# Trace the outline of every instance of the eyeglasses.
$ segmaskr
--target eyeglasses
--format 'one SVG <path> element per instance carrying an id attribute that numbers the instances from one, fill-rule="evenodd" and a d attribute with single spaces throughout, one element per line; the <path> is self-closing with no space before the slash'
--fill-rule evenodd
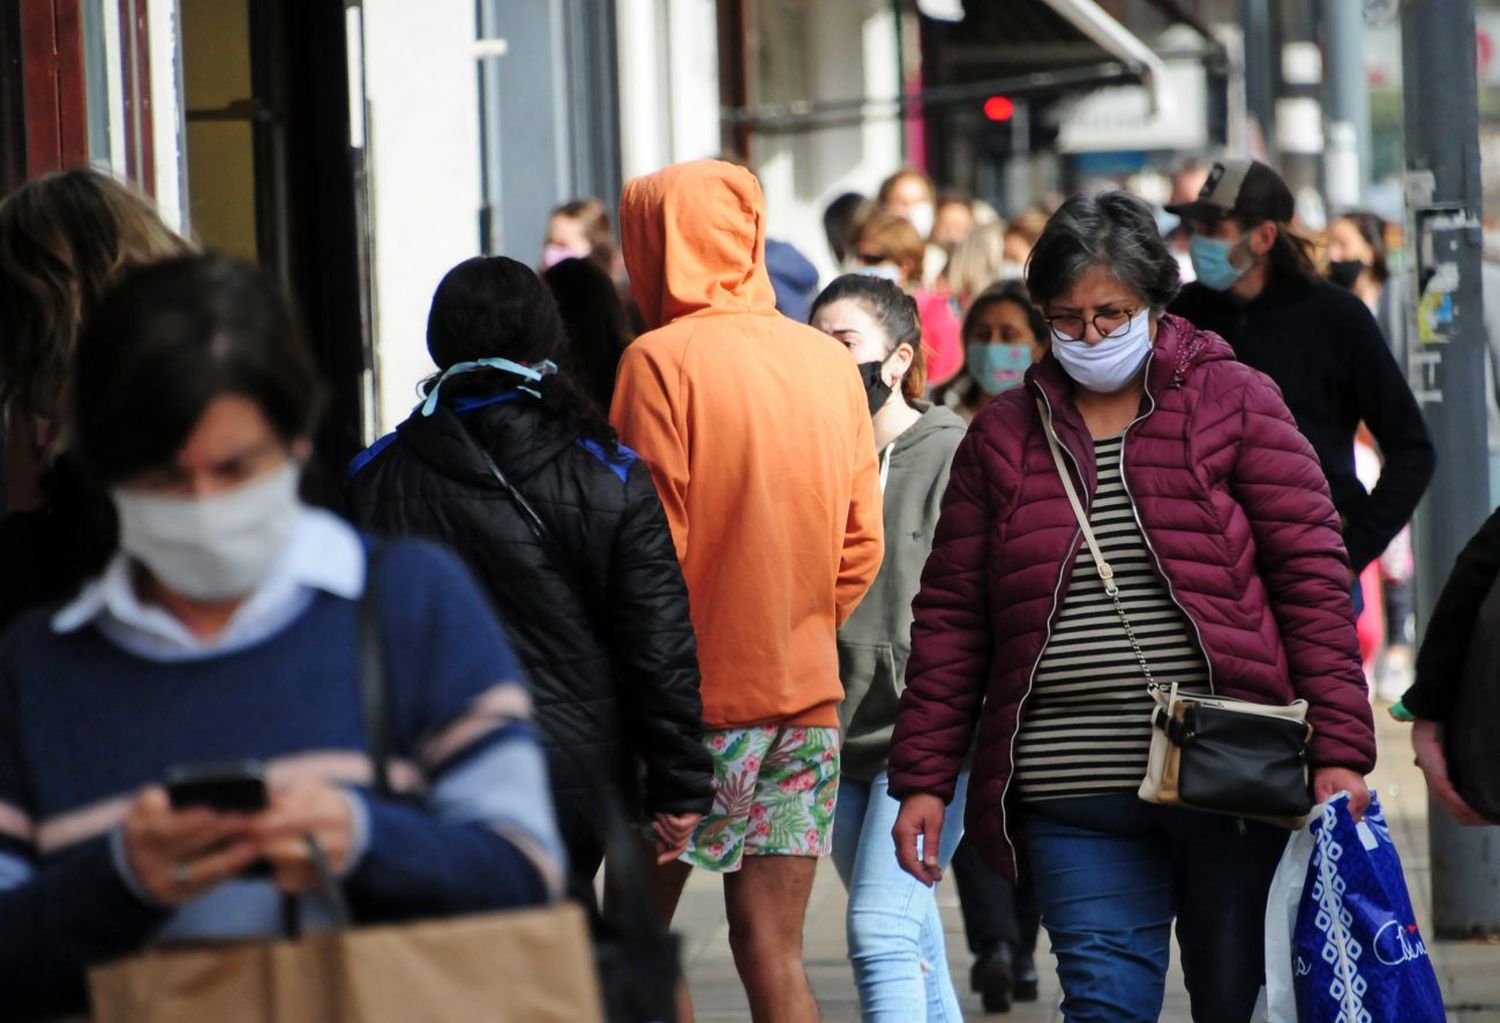
<path id="1" fill-rule="evenodd" d="M 877 252 L 859 252 L 855 254 L 855 258 L 859 263 L 870 266 L 874 266 L 889 261 L 891 257 L 887 253 Z"/>
<path id="2" fill-rule="evenodd" d="M 1092 325 L 1101 339 L 1107 339 L 1123 336 L 1128 329 L 1130 322 L 1138 310 L 1108 310 L 1098 311 L 1089 319 L 1075 315 L 1054 316 L 1042 315 L 1055 339 L 1062 341 L 1079 341 L 1083 339 L 1088 325 Z"/>

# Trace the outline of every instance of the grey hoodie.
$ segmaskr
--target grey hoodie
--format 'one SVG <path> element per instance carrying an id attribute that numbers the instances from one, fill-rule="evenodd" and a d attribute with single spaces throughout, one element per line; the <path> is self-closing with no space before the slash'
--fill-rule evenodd
<path id="1" fill-rule="evenodd" d="M 923 416 L 893 442 L 884 492 L 883 514 L 886 542 L 884 562 L 869 592 L 838 633 L 840 675 L 847 694 L 838 711 L 844 735 L 841 772 L 855 781 L 870 781 L 885 768 L 910 649 L 912 605 L 931 546 L 953 454 L 968 428 L 962 418 L 946 407 L 913 403 Z"/>

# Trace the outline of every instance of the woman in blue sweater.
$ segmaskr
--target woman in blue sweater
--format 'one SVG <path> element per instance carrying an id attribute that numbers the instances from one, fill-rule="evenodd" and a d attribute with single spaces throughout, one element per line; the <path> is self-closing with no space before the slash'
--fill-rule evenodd
<path id="1" fill-rule="evenodd" d="M 293 896 L 305 927 L 328 920 L 306 836 L 325 851 L 359 920 L 390 920 L 445 915 L 545 902 L 560 890 L 564 866 L 543 764 L 528 722 L 529 700 L 510 651 L 482 596 L 456 560 L 432 546 L 404 541 L 384 547 L 373 579 L 388 676 L 391 798 L 371 795 L 373 768 L 361 715 L 356 609 L 367 584 L 368 542 L 340 520 L 299 503 L 298 482 L 318 404 L 318 380 L 285 304 L 272 284 L 251 266 L 194 256 L 143 269 L 106 300 L 80 340 L 73 401 L 76 450 L 110 491 L 119 519 L 119 549 L 105 570 L 68 603 L 20 618 L 0 647 L 0 1010 L 5 1019 L 49 1018 L 83 1009 L 85 969 L 161 941 L 270 937 L 282 932 L 284 896 Z M 265 764 L 270 806 L 254 814 L 172 809 L 162 783 L 170 768 L 249 759 Z"/>

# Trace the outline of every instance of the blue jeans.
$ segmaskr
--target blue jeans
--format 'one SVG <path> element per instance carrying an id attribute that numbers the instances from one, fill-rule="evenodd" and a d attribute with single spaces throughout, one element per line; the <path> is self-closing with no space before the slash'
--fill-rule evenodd
<path id="1" fill-rule="evenodd" d="M 834 826 L 832 858 L 849 895 L 846 926 L 848 947 L 860 1001 L 862 1019 L 868 1023 L 961 1023 L 963 1016 L 950 976 L 935 888 L 927 888 L 900 868 L 891 832 L 901 804 L 889 794 L 887 774 L 883 771 L 870 783 L 842 777 Z M 962 835 L 968 772 L 961 775 L 940 836 L 939 863 L 946 869 Z"/>
<path id="2" fill-rule="evenodd" d="M 1170 930 L 1174 916 L 1193 1018 L 1204 1023 L 1247 1023 L 1263 981 L 1263 926 L 1269 885 L 1289 836 L 1286 830 L 1234 818 L 1143 803 L 1134 793 L 1024 803 L 1024 830 L 1044 926 L 1051 940 L 1064 997 L 1062 1008 L 1067 1023 L 1149 1023 L 1160 1017 L 1170 953 Z"/>

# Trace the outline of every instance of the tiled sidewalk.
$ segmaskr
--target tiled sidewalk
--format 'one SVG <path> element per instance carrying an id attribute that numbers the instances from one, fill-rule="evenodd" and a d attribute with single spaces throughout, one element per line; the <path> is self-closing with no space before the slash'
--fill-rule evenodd
<path id="1" fill-rule="evenodd" d="M 685 957 L 701 1023 L 748 1022 L 747 1005 L 730 957 L 720 888 L 716 880 L 698 872 L 684 896 L 677 926 L 685 935 Z M 1373 781 L 1397 840 L 1423 932 L 1430 933 L 1429 860 L 1427 850 L 1427 797 L 1421 774 L 1412 763 L 1407 729 L 1390 720 L 1383 706 L 1377 709 L 1382 757 Z M 858 1007 L 844 943 L 844 892 L 830 864 L 823 865 L 813 892 L 806 933 L 806 961 L 826 1023 L 853 1023 L 858 1020 Z M 1500 1023 L 1500 945 L 1480 943 L 1430 943 L 1454 1023 Z M 966 1019 L 1006 1020 L 1015 1023 L 1061 1023 L 1053 962 L 1044 951 L 1038 956 L 1042 980 L 1041 1000 L 1035 1004 L 1018 1006 L 1005 1016 L 984 1016 L 977 996 L 967 993 L 968 955 L 964 946 L 956 896 L 946 883 L 939 895 L 947 928 L 950 967 L 963 1001 Z M 1162 1023 L 1190 1023 L 1187 1000 L 1174 966 Z"/>

